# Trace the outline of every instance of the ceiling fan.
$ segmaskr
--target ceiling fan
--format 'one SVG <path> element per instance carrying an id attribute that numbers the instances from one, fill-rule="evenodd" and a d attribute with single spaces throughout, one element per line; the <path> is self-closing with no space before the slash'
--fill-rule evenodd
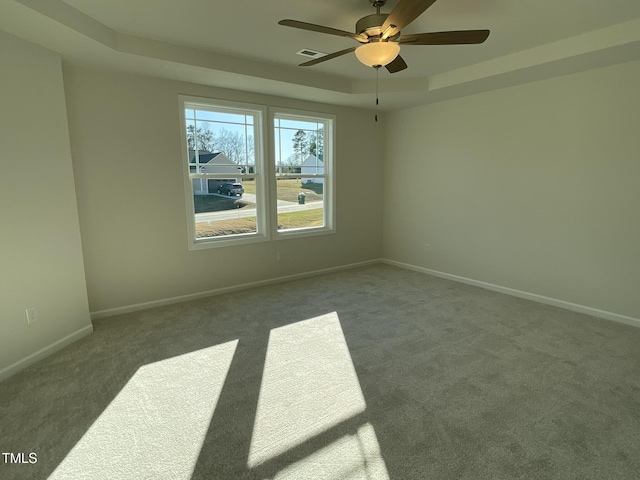
<path id="1" fill-rule="evenodd" d="M 401 45 L 434 45 L 479 44 L 484 42 L 489 36 L 490 30 L 467 30 L 411 34 L 403 35 L 400 31 L 412 22 L 433 4 L 437 0 L 400 0 L 389 14 L 380 13 L 380 8 L 385 5 L 386 0 L 369 0 L 372 6 L 376 8 L 376 13 L 364 17 L 358 20 L 355 27 L 355 33 L 324 26 L 289 19 L 281 20 L 279 24 L 285 26 L 322 33 L 352 38 L 362 44 L 302 63 L 300 66 L 311 66 L 353 52 L 361 63 L 377 69 L 383 66 L 391 73 L 396 73 L 407 68 L 407 64 L 399 54 Z"/>

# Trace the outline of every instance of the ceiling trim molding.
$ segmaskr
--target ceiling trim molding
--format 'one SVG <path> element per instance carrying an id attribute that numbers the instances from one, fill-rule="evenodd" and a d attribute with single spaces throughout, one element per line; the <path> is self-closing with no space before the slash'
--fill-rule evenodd
<path id="1" fill-rule="evenodd" d="M 206 50 L 183 46 L 136 36 L 117 33 L 118 46 L 117 50 L 123 53 L 130 54 L 204 68 L 214 71 L 220 71 L 281 82 L 292 83 L 302 86 L 318 88 L 341 93 L 351 93 L 351 82 L 345 79 L 306 71 L 301 71 L 292 68 L 218 53 Z"/>
<path id="2" fill-rule="evenodd" d="M 117 52 L 221 71 L 310 87 L 323 89 L 341 93 L 351 93 L 351 81 L 346 79 L 310 71 L 228 55 L 197 48 L 179 45 L 118 32 L 72 7 L 61 0 L 16 0 L 17 2 L 58 23 Z"/>
<path id="3" fill-rule="evenodd" d="M 620 63 L 640 59 L 640 49 L 632 48 L 620 48 L 628 45 L 633 46 L 640 42 L 640 20 L 634 20 L 598 30 L 501 57 L 430 77 L 430 88 L 435 89 L 443 88 L 467 82 L 500 75 L 558 63 L 576 57 L 581 58 L 584 69 L 601 67 L 601 62 L 589 63 L 588 58 L 601 56 L 602 51 L 616 52 L 624 52 L 624 55 L 611 55 L 612 63 Z"/>
<path id="4" fill-rule="evenodd" d="M 98 21 L 60 0 L 17 0 L 15 1 L 67 27 L 112 49 L 117 50 L 117 32 Z"/>
<path id="5" fill-rule="evenodd" d="M 304 98 L 308 93 L 313 98 L 333 99 L 348 104 L 360 101 L 363 97 L 377 91 L 373 73 L 371 80 L 353 80 L 286 65 L 280 65 L 142 37 L 118 32 L 60 0 L 14 0 L 18 3 L 54 22 L 115 52 L 149 59 L 183 69 L 194 68 L 198 70 L 198 78 L 206 77 L 205 84 L 230 88 L 260 79 L 260 83 L 250 89 L 257 92 L 287 91 L 291 95 Z M 378 81 L 378 91 L 394 96 L 414 97 L 412 102 L 427 103 L 481 92 L 640 59 L 640 18 L 457 69 L 427 77 L 387 79 Z M 230 75 L 241 82 L 229 81 Z"/>

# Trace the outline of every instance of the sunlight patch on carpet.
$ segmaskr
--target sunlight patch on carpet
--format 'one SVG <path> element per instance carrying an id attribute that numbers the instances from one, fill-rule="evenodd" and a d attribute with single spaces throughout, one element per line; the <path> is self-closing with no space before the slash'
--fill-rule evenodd
<path id="1" fill-rule="evenodd" d="M 142 366 L 133 376 L 48 479 L 96 478 L 113 479 L 156 478 L 189 479 L 194 469 L 236 349 L 238 341 L 236 340 Z"/>
<path id="2" fill-rule="evenodd" d="M 251 468 L 278 456 L 350 418 L 365 411 L 366 405 L 337 313 L 331 313 L 274 329 L 270 333 L 247 466 Z"/>
<path id="3" fill-rule="evenodd" d="M 389 480 L 389 475 L 384 462 L 373 426 L 367 423 L 359 427 L 355 435 L 346 435 L 326 447 L 315 452 L 302 460 L 291 465 L 277 473 L 273 480 L 297 480 L 302 479 L 327 480 Z"/>

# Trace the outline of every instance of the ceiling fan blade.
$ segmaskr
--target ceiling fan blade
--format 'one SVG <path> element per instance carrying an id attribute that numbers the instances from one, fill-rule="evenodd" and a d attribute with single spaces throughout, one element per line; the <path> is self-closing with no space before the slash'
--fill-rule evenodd
<path id="1" fill-rule="evenodd" d="M 329 54 L 319 58 L 308 61 L 299 65 L 300 66 L 310 66 L 315 65 L 322 62 L 327 61 L 340 56 L 356 51 L 357 46 L 355 46 L 350 48 Z"/>
<path id="2" fill-rule="evenodd" d="M 395 73 L 399 71 L 403 70 L 407 68 L 407 65 L 403 58 L 399 55 L 393 60 L 393 61 L 388 64 L 387 64 L 385 68 L 390 72 L 388 73 Z"/>
<path id="3" fill-rule="evenodd" d="M 391 12 L 381 27 L 382 37 L 383 40 L 396 34 L 419 16 L 433 4 L 437 0 L 400 0 L 399 2 Z"/>
<path id="4" fill-rule="evenodd" d="M 466 30 L 464 31 L 453 31 L 425 33 L 402 35 L 399 41 L 400 44 L 407 45 L 443 45 L 466 44 L 479 44 L 484 42 L 490 34 L 490 30 Z"/>
<path id="5" fill-rule="evenodd" d="M 365 43 L 368 41 L 368 37 L 365 35 L 353 33 L 329 27 L 289 19 L 285 19 L 278 22 L 279 25 L 281 25 L 295 28 L 322 33 L 340 36 L 352 38 L 360 42 Z"/>

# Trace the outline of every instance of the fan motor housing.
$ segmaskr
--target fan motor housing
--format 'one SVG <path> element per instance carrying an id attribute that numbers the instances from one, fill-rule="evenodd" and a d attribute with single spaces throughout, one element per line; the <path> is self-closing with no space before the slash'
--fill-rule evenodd
<path id="1" fill-rule="evenodd" d="M 376 37 L 381 35 L 381 28 L 389 14 L 377 13 L 362 17 L 356 24 L 355 32 L 359 34 L 364 34 L 370 37 Z M 400 35 L 400 31 L 393 36 L 388 38 L 388 40 L 396 40 Z"/>

